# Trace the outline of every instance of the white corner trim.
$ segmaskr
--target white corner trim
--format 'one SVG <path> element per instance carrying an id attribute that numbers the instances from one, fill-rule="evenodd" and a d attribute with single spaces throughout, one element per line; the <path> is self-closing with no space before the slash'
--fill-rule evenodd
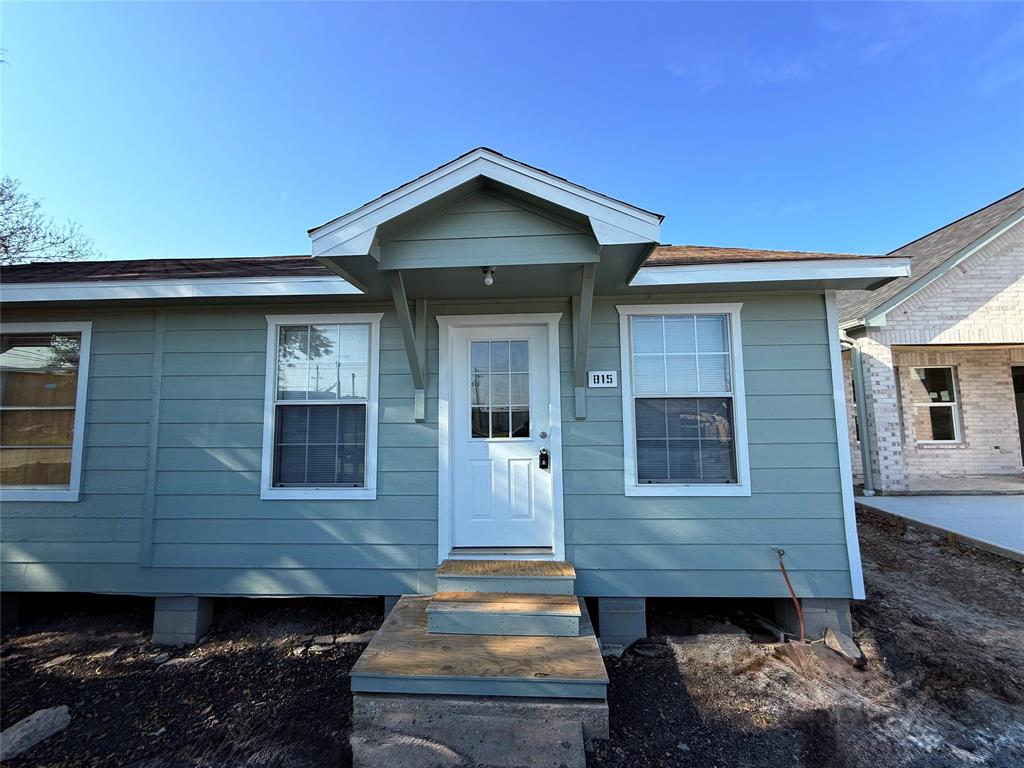
<path id="1" fill-rule="evenodd" d="M 13 284 L 0 286 L 0 296 L 4 302 L 114 300 L 263 296 L 362 295 L 360 290 L 340 277 L 332 276 L 319 277 L 296 276 L 292 277 L 224 278 L 209 278 L 153 280 L 94 281 Z"/>
<path id="2" fill-rule="evenodd" d="M 548 339 L 548 382 L 550 406 L 550 445 L 552 465 L 553 545 L 551 556 L 534 559 L 565 560 L 565 546 L 564 496 L 562 470 L 563 461 L 559 345 L 559 323 L 563 313 L 525 313 L 520 314 L 466 315 L 439 315 L 435 317 L 439 327 L 438 452 L 438 564 L 451 556 L 453 535 L 451 444 L 452 384 L 450 373 L 450 358 L 454 333 L 457 328 L 513 325 L 546 326 Z M 500 555 L 490 555 L 496 559 L 509 559 Z M 521 554 L 507 557 L 521 558 Z"/>
<path id="3" fill-rule="evenodd" d="M 691 303 L 687 304 L 663 304 L 615 305 L 620 317 L 620 354 L 623 426 L 625 495 L 629 497 L 746 497 L 751 495 L 744 373 L 740 316 L 742 303 Z M 631 348 L 629 321 L 632 316 L 672 314 L 726 314 L 729 318 L 730 354 L 732 359 L 734 422 L 737 471 L 737 484 L 638 484 L 632 381 Z"/>
<path id="4" fill-rule="evenodd" d="M 853 492 L 853 480 L 844 383 L 838 318 L 835 291 L 828 291 L 824 294 L 826 314 L 837 443 L 846 546 L 853 599 L 861 600 L 865 598 L 865 592 L 856 521 L 856 510 Z"/>
<path id="5" fill-rule="evenodd" d="M 0 501 L 78 502 L 80 498 L 86 419 L 88 384 L 90 376 L 92 322 L 31 322 L 0 324 L 0 333 L 76 332 L 81 334 L 81 344 L 75 404 L 69 484 L 67 488 L 57 488 L 50 486 L 0 488 Z"/>
<path id="6" fill-rule="evenodd" d="M 905 277 L 910 275 L 909 259 L 887 257 L 832 260 L 802 260 L 798 261 L 684 265 L 641 268 L 630 283 L 630 287 L 765 282 L 876 279 Z"/>
<path id="7" fill-rule="evenodd" d="M 267 342 L 260 489 L 260 499 L 267 500 L 303 499 L 338 500 L 374 500 L 377 496 L 377 461 L 378 447 L 380 325 L 384 313 L 294 314 L 267 315 Z M 331 323 L 364 323 L 370 326 L 365 468 L 366 484 L 364 488 L 273 488 L 274 427 L 275 423 L 277 337 L 279 326 L 293 324 L 327 324 Z M 296 400 L 295 405 L 304 402 Z"/>

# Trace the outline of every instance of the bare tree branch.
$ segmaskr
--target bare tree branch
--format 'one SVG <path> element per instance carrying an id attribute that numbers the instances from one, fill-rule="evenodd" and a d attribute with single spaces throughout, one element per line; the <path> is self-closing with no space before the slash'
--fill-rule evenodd
<path id="1" fill-rule="evenodd" d="M 19 190 L 20 182 L 6 175 L 0 182 L 0 264 L 13 264 L 44 261 L 63 261 L 87 259 L 98 257 L 91 240 L 82 234 L 78 225 L 70 222 L 63 225 L 57 224 L 43 213 L 40 201 L 32 198 Z"/>

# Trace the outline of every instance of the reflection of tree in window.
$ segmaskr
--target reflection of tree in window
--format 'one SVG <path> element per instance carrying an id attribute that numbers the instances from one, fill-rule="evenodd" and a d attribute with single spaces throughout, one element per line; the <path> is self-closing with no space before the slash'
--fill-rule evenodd
<path id="1" fill-rule="evenodd" d="M 81 336 L 77 334 L 32 333 L 0 335 L 0 483 L 10 486 L 65 486 L 69 483 L 81 344 Z"/>

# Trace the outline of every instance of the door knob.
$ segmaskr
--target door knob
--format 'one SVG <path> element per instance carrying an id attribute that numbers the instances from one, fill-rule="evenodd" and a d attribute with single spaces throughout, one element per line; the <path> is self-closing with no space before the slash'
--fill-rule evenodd
<path id="1" fill-rule="evenodd" d="M 541 449 L 539 455 L 539 469 L 548 469 L 550 461 L 550 455 L 547 449 Z"/>

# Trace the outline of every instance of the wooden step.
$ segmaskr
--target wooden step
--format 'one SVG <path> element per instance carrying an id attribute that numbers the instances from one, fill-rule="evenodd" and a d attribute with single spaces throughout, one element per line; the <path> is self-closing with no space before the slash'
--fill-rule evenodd
<path id="1" fill-rule="evenodd" d="M 567 595 L 574 594 L 575 571 L 571 562 L 564 561 L 526 560 L 444 560 L 436 572 L 438 592 L 474 592 Z"/>
<path id="2" fill-rule="evenodd" d="M 505 594 L 448 592 L 436 594 L 430 601 L 426 609 L 428 633 L 491 635 L 534 636 L 578 636 L 581 611 L 577 598 L 570 595 L 545 595 L 510 593 Z"/>
<path id="3" fill-rule="evenodd" d="M 426 609 L 431 597 L 409 595 L 400 599 L 351 670 L 350 679 L 352 692 L 488 696 L 543 697 L 605 700 L 608 680 L 598 643 L 581 598 L 579 635 L 570 637 L 540 637 L 444 634 L 428 633 Z"/>

